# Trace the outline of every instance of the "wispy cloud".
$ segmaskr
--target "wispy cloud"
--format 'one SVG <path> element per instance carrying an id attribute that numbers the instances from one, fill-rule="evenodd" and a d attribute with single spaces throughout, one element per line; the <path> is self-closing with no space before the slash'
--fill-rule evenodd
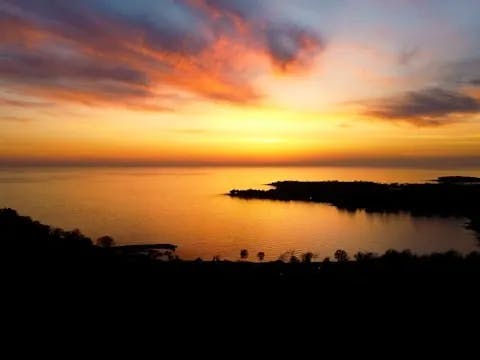
<path id="1" fill-rule="evenodd" d="M 15 122 L 24 123 L 29 122 L 32 120 L 29 118 L 21 116 L 5 115 L 0 115 L 0 121 L 11 122 Z"/>
<path id="2" fill-rule="evenodd" d="M 15 107 L 27 108 L 32 107 L 47 107 L 53 105 L 49 102 L 43 101 L 34 101 L 22 100 L 7 98 L 0 97 L 0 105 Z"/>
<path id="3" fill-rule="evenodd" d="M 398 63 L 403 66 L 407 66 L 411 64 L 420 53 L 420 51 L 419 47 L 414 46 L 410 46 L 405 48 L 401 50 L 398 56 Z"/>

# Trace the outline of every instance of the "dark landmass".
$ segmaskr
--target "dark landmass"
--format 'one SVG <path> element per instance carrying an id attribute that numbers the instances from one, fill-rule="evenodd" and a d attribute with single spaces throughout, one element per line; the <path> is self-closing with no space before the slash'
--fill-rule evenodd
<path id="1" fill-rule="evenodd" d="M 443 177 L 439 177 L 435 180 L 434 181 L 439 183 L 460 184 L 475 184 L 480 183 L 480 178 L 476 177 L 462 176 L 445 176 Z"/>
<path id="2" fill-rule="evenodd" d="M 84 349 L 87 344 L 117 346 L 123 350 L 137 333 L 142 339 L 138 347 L 169 346 L 176 340 L 188 345 L 191 339 L 208 338 L 216 343 L 222 337 L 262 340 L 273 338 L 276 344 L 280 335 L 287 339 L 303 334 L 317 337 L 318 327 L 334 335 L 350 333 L 357 339 L 359 332 L 367 332 L 370 338 L 375 331 L 392 336 L 388 329 L 411 333 L 417 329 L 423 338 L 425 329 L 441 329 L 443 334 L 447 323 L 457 324 L 449 329 L 472 331 L 472 326 L 459 325 L 466 319 L 470 319 L 470 325 L 476 325 L 472 316 L 477 313 L 479 301 L 480 253 L 474 252 L 463 256 L 455 252 L 418 256 L 408 251 L 391 250 L 380 256 L 369 253 L 359 253 L 351 257 L 343 250 L 336 251 L 332 259 L 315 260 L 314 254 L 286 254 L 282 261 L 249 263 L 247 249 L 239 250 L 242 261 L 183 261 L 175 255 L 175 245 L 162 243 L 142 246 L 115 246 L 114 239 L 105 235 L 94 242 L 78 230 L 68 231 L 47 226 L 9 209 L 0 209 L 0 272 L 2 280 L 2 306 L 5 329 L 18 334 L 24 345 L 38 351 L 29 339 L 42 340 L 54 347 L 63 339 L 78 341 L 68 352 Z M 259 260 L 266 254 L 257 253 Z"/>
<path id="3" fill-rule="evenodd" d="M 352 258 L 341 249 L 322 261 L 316 261 L 313 253 L 298 255 L 286 253 L 281 260 L 270 262 L 248 262 L 248 249 L 239 250 L 240 257 L 245 261 L 203 261 L 199 259 L 192 261 L 183 261 L 175 255 L 176 246 L 169 244 L 114 246 L 113 239 L 107 236 L 98 239 L 95 244 L 78 230 L 68 231 L 53 228 L 18 214 L 13 209 L 1 209 L 0 214 L 0 236 L 2 243 L 2 264 L 8 264 L 9 273 L 14 284 L 35 286 L 50 284 L 63 287 L 82 284 L 83 289 L 97 288 L 106 289 L 139 289 L 171 295 L 171 289 L 180 288 L 196 289 L 202 294 L 227 288 L 259 289 L 275 291 L 283 291 L 291 286 L 306 286 L 302 291 L 324 293 L 341 289 L 409 289 L 428 288 L 449 290 L 463 286 L 467 288 L 477 283 L 480 273 L 480 254 L 476 252 L 463 256 L 453 251 L 445 253 L 419 256 L 407 251 L 390 250 L 381 256 L 370 253 L 357 253 Z M 258 253 L 259 259 L 263 259 L 264 253 Z"/>
<path id="4" fill-rule="evenodd" d="M 298 255 L 286 253 L 281 260 L 266 262 L 250 262 L 248 249 L 239 249 L 240 261 L 201 260 L 183 261 L 176 256 L 174 244 L 160 244 L 140 246 L 116 246 L 113 238 L 105 236 L 93 241 L 77 230 L 67 231 L 48 226 L 4 208 L 0 213 L 2 305 L 9 329 L 16 327 L 24 340 L 30 339 L 24 334 L 35 326 L 32 338 L 47 337 L 51 342 L 55 333 L 72 338 L 72 331 L 83 332 L 90 339 L 84 343 L 103 341 L 113 334 L 138 333 L 161 337 L 141 345 L 147 347 L 175 339 L 195 339 L 201 336 L 231 336 L 236 333 L 264 340 L 264 336 L 294 336 L 300 331 L 316 334 L 316 327 L 323 327 L 329 332 L 336 328 L 343 334 L 353 325 L 366 330 L 383 322 L 381 333 L 387 328 L 396 329 L 401 321 L 408 326 L 421 324 L 434 327 L 440 320 L 443 330 L 446 321 L 469 318 L 477 313 L 479 301 L 480 253 L 474 252 L 464 256 L 454 252 L 418 256 L 408 251 L 391 250 L 380 256 L 369 253 L 358 253 L 351 257 L 343 250 L 336 251 L 331 259 L 316 259 L 312 252 Z M 259 252 L 256 257 L 263 259 L 265 253 Z M 122 348 L 124 344 L 108 342 Z"/>
<path id="5" fill-rule="evenodd" d="M 272 189 L 266 190 L 231 190 L 228 195 L 234 197 L 245 199 L 263 199 L 287 201 L 301 201 L 325 203 L 333 205 L 342 210 L 350 211 L 363 210 L 370 212 L 386 212 L 390 213 L 407 212 L 415 216 L 442 216 L 463 217 L 468 219 L 468 227 L 473 230 L 480 236 L 480 178 L 451 176 L 438 178 L 435 183 L 413 184 L 403 184 L 395 183 L 389 184 L 361 181 L 348 182 L 334 181 L 307 182 L 289 181 L 282 181 L 271 183 Z"/>

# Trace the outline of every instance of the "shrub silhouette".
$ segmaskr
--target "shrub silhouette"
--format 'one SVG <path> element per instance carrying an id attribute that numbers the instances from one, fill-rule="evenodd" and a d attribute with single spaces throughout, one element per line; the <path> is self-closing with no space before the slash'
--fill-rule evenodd
<path id="1" fill-rule="evenodd" d="M 115 245 L 115 240 L 111 237 L 107 235 L 101 237 L 96 240 L 96 245 L 103 248 L 110 248 Z"/>
<path id="2" fill-rule="evenodd" d="M 263 261 L 265 257 L 265 253 L 261 251 L 262 252 L 258 252 L 257 255 L 258 260 L 261 262 Z"/>
<path id="3" fill-rule="evenodd" d="M 367 253 L 361 252 L 359 252 L 354 255 L 355 260 L 358 262 L 366 261 L 370 261 L 378 257 L 378 255 L 374 253 L 370 252 L 365 252 Z"/>

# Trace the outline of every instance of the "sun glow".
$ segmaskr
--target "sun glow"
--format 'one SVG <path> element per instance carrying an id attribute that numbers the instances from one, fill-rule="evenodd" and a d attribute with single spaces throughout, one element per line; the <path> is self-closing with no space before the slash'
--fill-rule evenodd
<path id="1" fill-rule="evenodd" d="M 283 4 L 243 5 L 219 2 L 161 2 L 150 9 L 137 6 L 128 1 L 114 2 L 99 0 L 101 7 L 75 7 L 81 31 L 71 31 L 69 22 L 55 4 L 43 11 L 23 0 L 0 9 L 0 53 L 0 163 L 72 162 L 245 163 L 305 163 L 405 158 L 426 157 L 446 157 L 471 158 L 480 155 L 480 81 L 477 70 L 480 62 L 473 30 L 478 21 L 467 16 L 476 12 L 431 5 L 431 17 L 418 19 L 418 10 L 411 3 L 375 5 L 373 14 L 364 14 L 355 5 L 339 4 L 315 13 L 314 19 L 301 3 Z M 450 39 L 451 49 L 444 46 L 444 39 Z M 313 10 L 324 6 L 311 3 Z M 412 33 L 417 43 L 411 45 Z"/>

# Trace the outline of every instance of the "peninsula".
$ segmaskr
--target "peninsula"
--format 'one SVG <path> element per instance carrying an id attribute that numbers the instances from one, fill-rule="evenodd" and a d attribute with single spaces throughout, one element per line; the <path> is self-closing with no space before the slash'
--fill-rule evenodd
<path id="1" fill-rule="evenodd" d="M 480 178 L 471 177 L 449 176 L 438 178 L 432 181 L 423 183 L 379 183 L 364 181 L 318 181 L 312 182 L 290 181 L 281 181 L 270 183 L 271 189 L 265 190 L 250 189 L 246 190 L 232 190 L 227 194 L 232 197 L 247 199 L 262 199 L 286 201 L 300 201 L 324 203 L 330 204 L 342 210 L 349 211 L 364 210 L 370 212 L 407 212 L 415 216 L 445 216 L 464 217 L 468 219 L 468 227 L 476 232 L 480 237 Z"/>

